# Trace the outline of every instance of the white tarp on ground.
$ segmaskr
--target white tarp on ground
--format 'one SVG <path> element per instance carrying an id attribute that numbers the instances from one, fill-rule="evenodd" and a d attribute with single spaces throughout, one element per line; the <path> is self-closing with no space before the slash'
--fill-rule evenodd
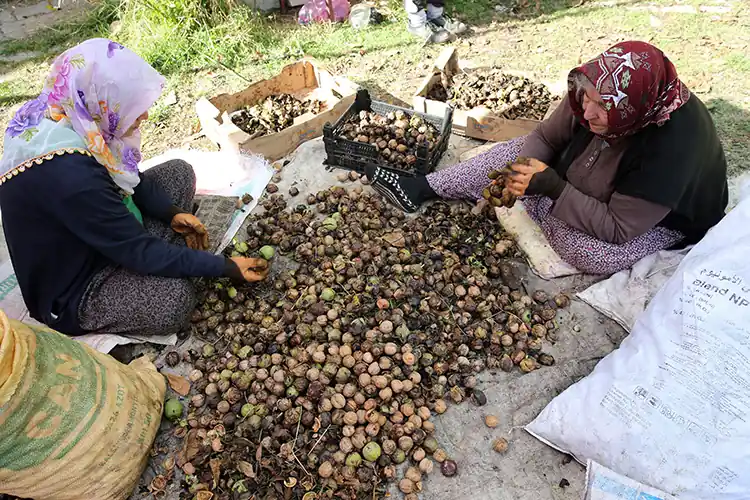
<path id="1" fill-rule="evenodd" d="M 750 200 L 744 200 L 688 254 L 676 271 L 636 321 L 632 331 L 618 349 L 603 359 L 589 376 L 569 388 L 551 402 L 527 428 L 530 433 L 558 449 L 572 454 L 582 463 L 593 460 L 627 477 L 661 489 L 682 499 L 744 500 L 750 497 L 750 298 Z"/>
<path id="2" fill-rule="evenodd" d="M 652 254 L 639 261 L 630 269 L 623 270 L 607 279 L 591 286 L 576 296 L 601 313 L 614 320 L 627 331 L 631 331 L 637 318 L 646 308 L 655 295 L 674 273 L 689 249 L 675 251 L 663 251 Z"/>

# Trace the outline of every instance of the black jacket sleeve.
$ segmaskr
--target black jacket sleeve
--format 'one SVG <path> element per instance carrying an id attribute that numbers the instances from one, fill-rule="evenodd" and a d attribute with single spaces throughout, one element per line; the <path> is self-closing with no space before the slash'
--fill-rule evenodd
<path id="1" fill-rule="evenodd" d="M 134 188 L 133 200 L 143 214 L 168 224 L 176 214 L 182 211 L 174 206 L 172 201 L 166 191 L 151 177 L 140 175 L 140 183 Z"/>

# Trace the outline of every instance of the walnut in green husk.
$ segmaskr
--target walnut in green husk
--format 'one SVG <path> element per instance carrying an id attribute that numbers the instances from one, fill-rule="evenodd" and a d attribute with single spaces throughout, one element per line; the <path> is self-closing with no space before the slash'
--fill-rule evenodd
<path id="1" fill-rule="evenodd" d="M 499 170 L 493 170 L 488 175 L 491 181 L 490 185 L 483 190 L 482 195 L 493 207 L 503 207 L 510 208 L 515 204 L 516 198 L 509 190 L 506 186 L 507 179 L 512 175 L 511 164 L 516 163 L 530 165 L 530 159 L 523 157 L 519 157 L 513 162 L 509 163 L 503 168 Z"/>

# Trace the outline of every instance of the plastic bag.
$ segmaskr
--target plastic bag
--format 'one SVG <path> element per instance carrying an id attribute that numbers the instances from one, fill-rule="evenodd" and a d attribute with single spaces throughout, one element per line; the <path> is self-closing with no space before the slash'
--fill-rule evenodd
<path id="1" fill-rule="evenodd" d="M 555 398 L 527 428 L 531 434 L 560 450 L 573 454 L 582 463 L 593 460 L 620 474 L 683 499 L 747 500 L 750 489 L 750 321 L 750 227 L 750 199 L 740 203 L 688 253 L 674 274 L 656 295 L 619 348 L 601 361 L 590 375 Z"/>
<path id="2" fill-rule="evenodd" d="M 306 25 L 316 22 L 334 21 L 339 22 L 346 20 L 348 18 L 350 10 L 350 5 L 348 0 L 330 0 L 332 9 L 333 19 L 331 19 L 331 14 L 326 0 L 308 0 L 300 10 L 298 16 L 298 20 L 299 24 Z"/>
<path id="3" fill-rule="evenodd" d="M 165 379 L 146 358 L 139 358 L 127 366 L 55 331 L 10 320 L 0 310 L 0 493 L 38 500 L 125 500 L 131 495 L 149 458 L 149 452 L 160 424 L 166 387 Z"/>

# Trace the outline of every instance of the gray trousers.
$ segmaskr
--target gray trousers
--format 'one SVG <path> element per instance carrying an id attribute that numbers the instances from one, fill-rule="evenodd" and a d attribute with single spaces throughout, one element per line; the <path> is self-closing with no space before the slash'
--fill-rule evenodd
<path id="1" fill-rule="evenodd" d="M 145 335 L 163 335 L 175 333 L 187 325 L 196 300 L 194 287 L 190 280 L 137 274 L 118 266 L 113 265 L 105 268 L 94 276 L 86 290 L 79 306 L 79 320 L 82 328 L 91 333 L 99 333 Z M 195 194 L 196 180 L 192 166 L 181 160 L 173 160 L 147 170 L 142 176 L 153 179 L 164 188 L 176 206 L 191 213 Z M 163 222 L 144 216 L 144 228 L 150 234 L 177 245 L 185 245 L 184 239 Z"/>
<path id="2" fill-rule="evenodd" d="M 404 6 L 408 16 L 409 26 L 416 27 L 424 25 L 428 21 L 443 15 L 444 7 L 444 0 L 404 0 Z"/>

